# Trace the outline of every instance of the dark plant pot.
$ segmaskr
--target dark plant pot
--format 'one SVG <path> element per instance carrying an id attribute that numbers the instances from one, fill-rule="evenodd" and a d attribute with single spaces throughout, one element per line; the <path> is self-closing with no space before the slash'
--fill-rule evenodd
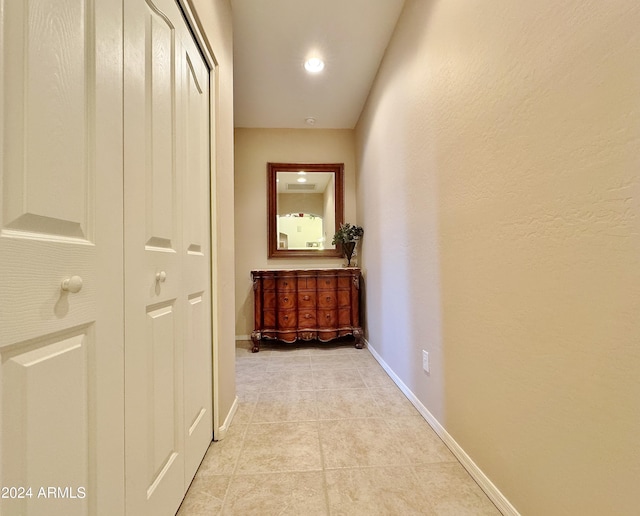
<path id="1" fill-rule="evenodd" d="M 356 242 L 344 242 L 342 245 L 344 254 L 348 261 L 347 266 L 348 267 L 352 266 L 351 265 L 351 259 L 355 248 Z"/>

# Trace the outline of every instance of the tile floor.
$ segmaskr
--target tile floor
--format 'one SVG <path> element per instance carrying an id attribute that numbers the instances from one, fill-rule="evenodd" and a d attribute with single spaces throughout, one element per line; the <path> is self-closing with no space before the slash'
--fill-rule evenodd
<path id="1" fill-rule="evenodd" d="M 316 346 L 264 345 L 259 353 L 251 354 L 249 342 L 238 342 L 236 367 L 239 407 L 225 439 L 211 444 L 177 516 L 226 515 L 367 515 L 499 515 L 499 512 L 367 350 L 356 350 L 351 343 Z"/>

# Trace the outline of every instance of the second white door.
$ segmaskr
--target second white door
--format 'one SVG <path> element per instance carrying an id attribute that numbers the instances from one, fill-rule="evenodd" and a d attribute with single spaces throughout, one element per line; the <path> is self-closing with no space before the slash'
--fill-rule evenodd
<path id="1" fill-rule="evenodd" d="M 174 0 L 138 0 L 125 3 L 125 78 L 124 85 L 125 129 L 125 384 L 126 497 L 128 514 L 143 515 L 174 514 L 212 438 L 211 371 L 209 180 L 209 71 Z"/>

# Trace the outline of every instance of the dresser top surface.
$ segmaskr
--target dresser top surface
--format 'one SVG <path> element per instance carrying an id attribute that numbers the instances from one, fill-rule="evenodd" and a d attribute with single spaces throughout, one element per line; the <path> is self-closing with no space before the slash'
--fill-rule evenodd
<path id="1" fill-rule="evenodd" d="M 352 271 L 356 272 L 361 270 L 357 267 L 337 267 L 335 268 L 307 268 L 285 269 L 260 269 L 252 270 L 251 273 L 306 273 L 329 272 L 348 271 Z"/>

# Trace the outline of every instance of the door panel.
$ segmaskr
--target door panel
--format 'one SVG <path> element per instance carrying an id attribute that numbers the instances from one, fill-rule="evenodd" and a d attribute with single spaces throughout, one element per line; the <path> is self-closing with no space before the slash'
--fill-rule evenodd
<path id="1" fill-rule="evenodd" d="M 5 384 L 16 390 L 12 393 L 5 392 L 4 400 L 4 416 L 7 420 L 5 440 L 14 444 L 4 454 L 3 465 L 11 481 L 23 480 L 9 485 L 31 486 L 35 492 L 23 500 L 5 500 L 3 514 L 49 514 L 52 507 L 66 514 L 87 514 L 87 499 L 66 497 L 60 500 L 39 499 L 39 487 L 51 485 L 51 472 L 55 471 L 56 478 L 65 479 L 65 486 L 73 486 L 73 494 L 83 496 L 77 488 L 89 485 L 89 465 L 95 466 L 95 458 L 89 448 L 90 420 L 94 417 L 95 397 L 90 395 L 88 372 L 89 347 L 93 345 L 92 328 L 84 328 L 65 334 L 46 337 L 14 353 L 6 352 L 3 370 Z M 42 429 L 46 429 L 46 439 L 42 438 Z"/>
<path id="2" fill-rule="evenodd" d="M 200 57 L 193 48 L 190 56 L 189 50 L 185 49 L 185 60 L 183 68 L 185 119 L 184 133 L 185 139 L 187 181 L 185 183 L 185 220 L 189 222 L 185 226 L 185 239 L 188 253 L 201 253 L 209 235 L 204 233 L 209 216 L 208 196 L 202 194 L 209 189 L 208 174 L 209 167 L 208 144 L 209 131 L 208 122 L 208 75 Z M 195 70 L 192 58 L 195 63 Z"/>
<path id="3" fill-rule="evenodd" d="M 177 4 L 172 0 L 148 0 L 128 3 L 125 18 L 125 236 L 126 376 L 127 509 L 130 514 L 174 514 L 212 438 L 211 390 L 210 274 L 208 182 L 209 166 L 208 105 L 208 71 L 199 54 Z"/>
<path id="4" fill-rule="evenodd" d="M 149 403 L 153 411 L 153 417 L 149 426 L 150 433 L 148 437 L 149 443 L 153 443 L 154 453 L 151 464 L 151 480 L 150 485 L 157 480 L 157 476 L 173 458 L 177 449 L 176 427 L 165 422 L 176 420 L 176 399 L 174 383 L 165 380 L 172 377 L 176 369 L 175 358 L 176 354 L 175 347 L 176 337 L 174 308 L 171 304 L 167 306 L 155 307 L 148 312 L 148 331 L 147 340 L 150 344 L 149 349 L 149 359 L 152 363 L 148 393 L 152 398 Z"/>
<path id="5" fill-rule="evenodd" d="M 7 2 L 3 22 L 3 87 L 2 208 L 0 215 L 4 257 L 15 274 L 7 278 L 12 300 L 21 309 L 7 319 L 2 331 L 7 343 L 63 328 L 88 317 L 89 305 L 84 302 L 92 296 L 88 291 L 96 282 L 89 277 L 95 258 L 91 215 L 96 209 L 94 192 L 88 190 L 96 174 L 89 156 L 95 147 L 94 138 L 87 137 L 87 128 L 94 125 L 95 96 L 86 94 L 95 82 L 84 55 L 94 30 L 92 18 L 84 18 L 85 1 L 64 1 L 57 5 L 32 0 L 28 2 Z M 73 298 L 73 310 L 65 303 L 56 303 L 60 282 L 66 272 L 80 275 L 85 281 L 85 291 Z M 29 260 L 31 267 L 19 270 L 25 259 Z M 33 306 L 48 306 L 47 310 L 29 310 Z M 7 313 L 15 311 L 7 305 Z"/>
<path id="6" fill-rule="evenodd" d="M 121 472 L 124 466 L 124 375 L 122 327 L 122 283 L 113 279 L 122 277 L 122 7 L 120 1 L 62 0 L 55 2 L 30 0 L 20 2 L 0 1 L 0 290 L 0 400 L 2 410 L 0 433 L 0 485 L 32 488 L 32 495 L 20 500 L 0 499 L 0 513 L 34 515 L 121 514 L 125 507 Z M 80 291 L 62 289 L 62 281 L 78 275 Z M 55 489 L 39 497 L 41 487 Z"/>
<path id="7" fill-rule="evenodd" d="M 18 231 L 90 239 L 90 215 L 93 211 L 93 192 L 89 191 L 93 169 L 88 154 L 93 145 L 93 132 L 87 129 L 94 126 L 93 95 L 88 94 L 94 81 L 91 50 L 94 31 L 94 18 L 87 15 L 87 2 L 83 0 L 67 0 L 57 3 L 30 0 L 23 2 L 6 2 L 6 18 L 13 21 L 2 29 L 7 29 L 4 43 L 12 52 L 6 52 L 5 77 L 12 77 L 5 84 L 9 102 L 5 103 L 6 133 L 10 143 L 5 150 L 4 227 Z M 62 194 L 61 198 L 52 193 Z"/>
<path id="8" fill-rule="evenodd" d="M 126 485 L 128 514 L 174 514 L 181 500 L 184 474 L 184 454 L 182 430 L 182 321 L 180 315 L 180 220 L 178 202 L 180 195 L 175 156 L 177 131 L 175 113 L 176 85 L 175 28 L 169 17 L 176 16 L 175 10 L 167 12 L 166 5 L 140 1 L 127 3 L 125 9 L 125 98 L 125 329 L 126 355 L 125 359 Z"/>
<path id="9" fill-rule="evenodd" d="M 212 382 L 210 269 L 211 265 L 210 242 L 210 183 L 209 70 L 188 32 L 182 32 L 181 48 L 183 58 L 181 64 L 183 142 L 180 147 L 183 153 L 184 173 L 183 236 L 183 286 L 186 299 L 185 354 L 184 366 L 185 370 L 184 396 L 185 402 L 185 489 L 189 485 L 212 439 Z"/>
<path id="10" fill-rule="evenodd" d="M 208 297 L 203 291 L 190 296 L 188 302 L 186 325 L 187 331 L 185 347 L 185 370 L 189 372 L 185 376 L 185 389 L 184 393 L 185 405 L 185 448 L 186 458 L 185 481 L 185 489 L 188 487 L 212 439 L 211 381 L 210 311 Z"/>
<path id="11" fill-rule="evenodd" d="M 145 121 L 146 140 L 145 147 L 149 153 L 146 164 L 148 182 L 145 200 L 147 204 L 147 246 L 174 250 L 178 220 L 176 212 L 176 177 L 175 140 L 176 126 L 174 109 L 176 92 L 174 76 L 175 72 L 175 30 L 167 17 L 158 10 L 154 4 L 148 3 L 146 7 L 147 17 L 145 40 L 146 81 L 145 88 L 145 98 L 148 116 Z"/>

